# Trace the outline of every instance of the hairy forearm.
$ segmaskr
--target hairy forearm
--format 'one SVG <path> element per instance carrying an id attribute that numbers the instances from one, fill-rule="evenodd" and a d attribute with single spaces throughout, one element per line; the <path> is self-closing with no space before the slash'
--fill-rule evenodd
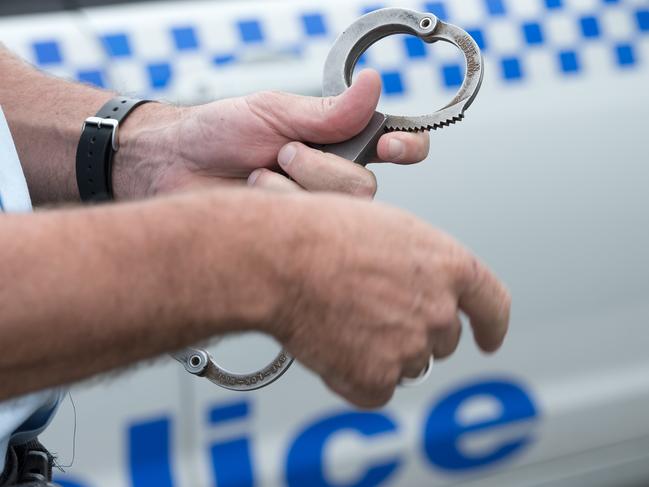
<path id="1" fill-rule="evenodd" d="M 0 103 L 8 121 L 27 181 L 33 202 L 38 204 L 79 201 L 79 195 L 76 182 L 75 158 L 83 121 L 94 114 L 115 94 L 111 92 L 49 76 L 14 56 L 0 44 Z M 169 129 L 177 113 L 176 109 L 168 105 L 150 104 L 138 108 L 125 121 L 120 128 L 120 144 L 122 148 L 114 159 L 113 184 L 116 197 L 122 199 L 143 196 L 147 193 L 151 178 L 152 162 L 150 157 L 129 158 L 136 151 L 150 154 L 155 151 L 169 155 L 171 148 L 159 146 L 160 137 L 150 137 L 160 126 Z M 147 125 L 147 132 L 144 137 L 140 127 Z"/>
<path id="2" fill-rule="evenodd" d="M 0 357 L 0 400 L 34 390 L 79 380 L 95 374 L 174 350 L 217 334 L 252 329 L 267 331 L 276 314 L 280 296 L 286 297 L 296 277 L 291 275 L 292 264 L 277 249 L 295 249 L 299 233 L 278 231 L 287 227 L 287 204 L 278 212 L 278 202 L 295 198 L 271 196 L 250 190 L 222 190 L 218 193 L 202 193 L 156 199 L 147 202 L 104 206 L 88 209 L 45 211 L 30 215 L 7 215 L 0 217 L 0 241 L 4 242 L 0 256 L 0 341 L 3 351 Z"/>
<path id="3" fill-rule="evenodd" d="M 76 148 L 83 120 L 92 115 L 111 97 L 110 93 L 79 84 L 71 83 L 46 75 L 14 56 L 4 48 L 0 47 L 0 72 L 4 73 L 0 78 L 0 103 L 7 118 L 28 183 L 33 200 L 37 203 L 79 200 L 74 174 Z"/>

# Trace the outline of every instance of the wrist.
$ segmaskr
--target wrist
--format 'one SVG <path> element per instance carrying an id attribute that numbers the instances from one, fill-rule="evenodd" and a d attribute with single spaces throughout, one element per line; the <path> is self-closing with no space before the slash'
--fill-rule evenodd
<path id="1" fill-rule="evenodd" d="M 199 293 L 207 322 L 223 321 L 217 328 L 230 327 L 227 331 L 256 330 L 282 339 L 291 333 L 293 312 L 299 297 L 305 265 L 303 256 L 308 245 L 310 233 L 304 224 L 305 205 L 301 204 L 302 196 L 297 197 L 252 190 L 225 189 L 204 200 L 201 237 L 192 239 L 203 248 L 210 248 L 209 254 L 214 260 L 208 261 L 198 258 L 191 273 L 191 280 L 208 292 Z"/>
<path id="2" fill-rule="evenodd" d="M 164 173 L 178 158 L 178 131 L 175 127 L 182 119 L 184 109 L 169 104 L 152 102 L 144 104 L 134 109 L 119 127 L 119 151 L 114 155 L 112 171 L 113 194 L 116 200 L 139 199 L 157 194 L 159 181 L 163 178 Z"/>

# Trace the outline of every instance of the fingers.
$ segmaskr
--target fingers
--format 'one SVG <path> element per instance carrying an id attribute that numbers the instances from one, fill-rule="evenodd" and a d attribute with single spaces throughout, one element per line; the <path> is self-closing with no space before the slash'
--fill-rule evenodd
<path id="1" fill-rule="evenodd" d="M 361 382 L 354 384 L 350 382 L 322 376 L 323 381 L 332 391 L 345 399 L 357 407 L 367 409 L 373 409 L 381 407 L 388 403 L 393 396 L 398 383 L 396 375 L 380 383 L 372 384 Z"/>
<path id="2" fill-rule="evenodd" d="M 429 335 L 429 342 L 424 351 L 411 359 L 403 368 L 403 377 L 413 379 L 419 378 L 428 366 L 431 354 L 435 360 L 441 360 L 446 358 L 453 354 L 457 348 L 461 337 L 462 325 L 459 315 L 455 311 L 451 319 L 445 319 L 445 322 L 441 321 L 436 322 L 433 330 Z"/>
<path id="3" fill-rule="evenodd" d="M 408 164 L 419 162 L 423 160 L 428 156 L 430 145 L 430 138 L 428 132 L 409 133 L 410 132 L 391 132 L 382 136 L 379 140 L 377 147 L 377 153 L 380 161 Z"/>
<path id="4" fill-rule="evenodd" d="M 402 377 L 410 379 L 416 379 L 420 377 L 424 372 L 428 366 L 430 362 L 431 353 L 430 352 L 421 355 L 415 360 L 410 360 L 403 368 L 402 373 Z"/>
<path id="5" fill-rule="evenodd" d="M 381 81 L 377 71 L 365 70 L 358 75 L 352 86 L 339 96 L 326 98 L 301 96 L 284 93 L 262 93 L 250 99 L 253 108 L 259 116 L 269 120 L 284 136 L 294 140 L 302 140 L 317 143 L 330 143 L 344 141 L 361 132 L 367 125 L 377 106 L 381 91 Z"/>
<path id="6" fill-rule="evenodd" d="M 459 316 L 456 314 L 454 321 L 451 326 L 445 329 L 438 330 L 433 333 L 433 355 L 436 360 L 441 360 L 446 358 L 453 354 L 457 348 L 460 341 L 462 330 L 462 325 Z"/>
<path id="7" fill-rule="evenodd" d="M 264 168 L 260 168 L 252 172 L 248 178 L 247 182 L 248 186 L 258 188 L 281 192 L 292 192 L 301 190 L 300 186 L 282 175 Z"/>
<path id="8" fill-rule="evenodd" d="M 281 168 L 300 186 L 310 191 L 328 191 L 339 192 L 361 197 L 372 198 L 376 192 L 377 186 L 376 178 L 372 172 L 361 166 L 345 159 L 310 148 L 300 143 L 294 142 L 283 147 L 278 156 L 278 162 Z"/>
<path id="9" fill-rule="evenodd" d="M 293 142 L 283 147 L 278 155 L 278 162 L 281 168 L 293 181 L 277 173 L 264 168 L 257 169 L 251 173 L 248 179 L 248 186 L 286 192 L 304 189 L 311 191 L 327 191 L 344 193 L 359 197 L 372 198 L 376 192 L 377 186 L 376 179 L 373 173 L 365 168 L 352 162 L 331 154 L 326 154 L 297 142 Z"/>
<path id="10" fill-rule="evenodd" d="M 476 342 L 481 349 L 487 352 L 493 352 L 501 346 L 508 329 L 511 303 L 511 296 L 502 283 L 493 275 L 491 271 L 478 261 L 475 257 L 467 255 L 459 266 L 458 278 L 459 292 L 459 306 L 469 317 Z"/>

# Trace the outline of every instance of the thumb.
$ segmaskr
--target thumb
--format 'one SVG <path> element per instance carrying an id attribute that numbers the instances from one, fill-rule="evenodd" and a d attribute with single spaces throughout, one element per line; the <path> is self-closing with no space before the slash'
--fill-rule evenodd
<path id="1" fill-rule="evenodd" d="M 358 76 L 353 85 L 339 96 L 322 98 L 301 96 L 283 93 L 278 95 L 273 104 L 273 113 L 280 129 L 286 137 L 296 140 L 315 143 L 332 143 L 344 141 L 358 134 L 366 127 L 375 111 L 381 94 L 381 80 L 379 74 L 373 70 L 364 70 Z"/>

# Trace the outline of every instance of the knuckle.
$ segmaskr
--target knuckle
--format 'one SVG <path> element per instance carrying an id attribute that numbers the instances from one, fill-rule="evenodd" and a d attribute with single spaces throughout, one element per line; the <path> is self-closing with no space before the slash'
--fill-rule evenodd
<path id="1" fill-rule="evenodd" d="M 380 398 L 385 397 L 390 397 L 399 380 L 400 374 L 400 367 L 396 362 L 385 365 L 381 368 L 377 367 L 370 368 L 368 372 L 357 377 L 355 387 L 363 396 L 368 397 Z"/>
<path id="2" fill-rule="evenodd" d="M 326 117 L 329 116 L 335 107 L 337 98 L 336 97 L 329 96 L 315 99 L 320 103 L 320 108 L 322 115 Z"/>
<path id="3" fill-rule="evenodd" d="M 352 394 L 352 402 L 358 406 L 371 408 L 383 406 L 391 399 L 397 384 L 398 378 L 393 381 L 387 378 L 374 378 L 368 381 L 363 381 L 359 383 L 354 383 L 351 388 Z"/>
<path id="4" fill-rule="evenodd" d="M 351 193 L 356 196 L 366 198 L 373 198 L 377 191 L 377 181 L 375 175 L 370 171 L 365 171 L 368 173 L 363 176 L 365 177 L 358 178 L 356 182 L 352 188 Z"/>
<path id="5" fill-rule="evenodd" d="M 350 402 L 356 406 L 360 408 L 367 409 L 374 409 L 382 407 L 386 405 L 390 400 L 392 398 L 393 392 L 385 393 L 368 395 L 360 394 L 349 397 Z"/>
<path id="6" fill-rule="evenodd" d="M 257 119 L 268 126 L 273 127 L 277 124 L 279 118 L 285 113 L 287 103 L 286 94 L 279 91 L 263 91 L 248 95 L 242 99 L 250 113 Z"/>
<path id="7" fill-rule="evenodd" d="M 468 288 L 477 285 L 482 277 L 483 269 L 476 257 L 463 250 L 458 250 L 450 257 L 450 271 L 461 285 Z"/>
<path id="8" fill-rule="evenodd" d="M 245 99 L 250 107 L 256 110 L 267 110 L 271 108 L 274 108 L 281 104 L 282 93 L 278 91 L 260 91 L 262 92 L 253 93 L 245 97 Z"/>
<path id="9" fill-rule="evenodd" d="M 336 109 L 335 111 L 337 97 L 323 97 L 315 100 L 317 104 L 322 118 L 325 123 L 328 124 L 335 122 L 335 117 Z"/>
<path id="10" fill-rule="evenodd" d="M 449 329 L 455 325 L 457 318 L 457 305 L 449 299 L 439 302 L 433 303 L 429 311 L 428 322 L 431 329 L 435 331 Z"/>
<path id="11" fill-rule="evenodd" d="M 455 352 L 459 344 L 462 331 L 462 327 L 457 327 L 457 329 L 442 335 L 441 334 L 436 337 L 433 354 L 436 359 L 445 359 Z"/>
<path id="12" fill-rule="evenodd" d="M 406 362 L 416 361 L 429 354 L 428 345 L 429 340 L 428 335 L 428 331 L 422 326 L 411 332 L 404 344 L 403 349 L 403 354 L 402 358 Z"/>
<path id="13" fill-rule="evenodd" d="M 477 287 L 481 285 L 485 282 L 487 276 L 487 272 L 485 267 L 480 263 L 476 257 L 470 256 L 467 260 L 467 267 L 466 272 L 469 284 L 473 285 Z"/>
<path id="14" fill-rule="evenodd" d="M 392 398 L 394 393 L 393 389 L 389 391 L 386 391 L 382 394 L 380 395 L 375 397 L 373 403 L 371 407 L 375 408 L 379 408 L 384 406 L 387 405 Z"/>
<path id="15" fill-rule="evenodd" d="M 338 103 L 339 97 L 334 96 L 332 97 L 328 97 L 316 98 L 318 104 L 318 109 L 322 123 L 322 125 L 327 127 L 330 135 L 337 140 L 345 140 L 351 136 L 341 127 L 345 125 L 341 123 L 341 116 Z"/>
<path id="16" fill-rule="evenodd" d="M 392 395 L 400 379 L 401 375 L 401 366 L 393 366 L 385 372 L 382 376 L 381 380 L 377 383 L 378 388 L 377 389 L 378 397 L 385 398 L 389 399 Z"/>
<path id="17" fill-rule="evenodd" d="M 447 358 L 453 354 L 457 350 L 458 343 L 453 343 L 443 346 L 436 346 L 433 354 L 436 360 L 442 360 Z"/>
<path id="18" fill-rule="evenodd" d="M 283 104 L 285 102 L 286 94 L 278 90 L 267 90 L 259 93 L 259 98 L 268 102 L 274 102 L 279 104 Z"/>

